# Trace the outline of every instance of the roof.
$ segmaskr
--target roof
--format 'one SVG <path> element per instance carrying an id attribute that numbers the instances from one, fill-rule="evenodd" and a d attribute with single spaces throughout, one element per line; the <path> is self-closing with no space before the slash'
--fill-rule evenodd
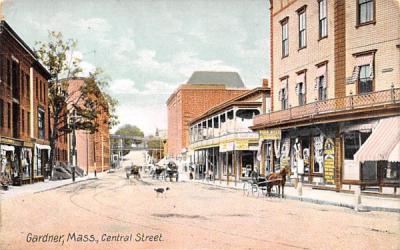
<path id="1" fill-rule="evenodd" d="M 236 88 L 245 88 L 245 86 L 240 76 L 237 72 L 233 72 L 211 71 L 195 71 L 191 76 L 187 82 L 189 84 L 213 84 L 224 85 L 225 87 Z"/>
<path id="2" fill-rule="evenodd" d="M 45 73 L 48 78 L 52 77 L 51 76 L 48 70 L 41 64 L 33 51 L 18 35 L 5 20 L 1 20 L 0 23 L 0 34 L 1 32 L 1 31 L 6 30 L 21 46 L 32 58 L 33 60 L 34 58 L 35 63 L 39 68 L 41 70 Z"/>
<path id="3" fill-rule="evenodd" d="M 261 106 L 262 102 L 256 101 L 246 101 L 246 98 L 247 99 L 264 92 L 268 93 L 271 89 L 267 87 L 258 87 L 253 89 L 252 89 L 243 94 L 233 98 L 211 108 L 205 112 L 191 120 L 189 123 L 192 124 L 197 122 L 200 120 L 213 115 L 226 109 L 236 105 L 238 106 L 242 105 L 249 106 L 255 106 L 253 107 Z"/>

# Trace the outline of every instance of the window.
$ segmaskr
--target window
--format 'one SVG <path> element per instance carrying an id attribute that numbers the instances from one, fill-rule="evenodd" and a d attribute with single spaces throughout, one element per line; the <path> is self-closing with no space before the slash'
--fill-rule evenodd
<path id="1" fill-rule="evenodd" d="M 25 88 L 24 77 L 24 73 L 21 69 L 20 73 L 21 83 L 20 81 L 21 89 L 21 96 L 24 96 Z"/>
<path id="2" fill-rule="evenodd" d="M 26 77 L 26 92 L 28 98 L 30 94 L 30 79 L 28 74 L 24 77 Z"/>
<path id="3" fill-rule="evenodd" d="M 21 120 L 23 121 L 21 121 L 22 125 L 21 123 L 22 127 L 22 132 L 26 131 L 25 130 L 25 112 L 22 108 L 21 112 L 22 116 Z"/>
<path id="4" fill-rule="evenodd" d="M 38 110 L 38 134 L 39 138 L 44 139 L 45 135 L 45 112 L 43 110 L 39 109 Z"/>
<path id="5" fill-rule="evenodd" d="M 39 89 L 39 85 L 38 78 L 36 78 L 36 89 L 35 87 L 36 91 L 36 99 L 38 99 L 39 94 L 38 93 Z"/>
<path id="6" fill-rule="evenodd" d="M 319 38 L 321 39 L 327 37 L 328 33 L 327 35 L 327 0 L 320 0 L 319 3 Z"/>
<path id="7" fill-rule="evenodd" d="M 8 128 L 11 128 L 11 104 L 9 103 L 7 103 L 7 113 L 8 117 L 7 117 L 8 119 L 7 120 Z"/>
<path id="8" fill-rule="evenodd" d="M 299 16 L 299 49 L 305 48 L 306 46 L 306 14 L 305 7 L 304 7 L 298 12 Z"/>
<path id="9" fill-rule="evenodd" d="M 364 66 L 360 66 L 359 73 L 358 85 L 358 89 L 360 94 L 372 92 L 373 90 L 373 80 L 372 76 L 371 65 L 362 65 Z"/>
<path id="10" fill-rule="evenodd" d="M 327 95 L 326 94 L 326 88 L 324 88 L 324 86 L 325 76 L 320 76 L 318 79 L 318 100 L 326 100 Z"/>
<path id="11" fill-rule="evenodd" d="M 344 136 L 345 160 L 352 160 L 354 159 L 354 155 L 368 138 L 371 133 L 372 132 L 365 132 L 362 133 L 358 131 L 354 131 L 354 132 L 345 133 Z"/>
<path id="12" fill-rule="evenodd" d="M 289 48 L 288 37 L 289 36 L 288 31 L 288 17 L 281 22 L 282 28 L 282 57 L 284 57 L 288 56 L 289 52 Z"/>
<path id="13" fill-rule="evenodd" d="M 27 112 L 27 117 L 28 125 L 27 130 L 29 135 L 31 131 L 31 130 L 30 126 L 31 128 L 30 112 Z"/>
<path id="14" fill-rule="evenodd" d="M 358 0 L 357 12 L 358 12 L 357 24 L 366 24 L 370 23 L 374 21 L 374 0 Z"/>
<path id="15" fill-rule="evenodd" d="M 301 82 L 298 84 L 299 92 L 298 96 L 299 106 L 301 106 L 305 105 L 306 100 L 305 99 L 305 95 L 304 91 L 305 87 L 305 83 L 303 82 Z"/>
<path id="16" fill-rule="evenodd" d="M 10 87 L 11 85 L 11 63 L 9 59 L 7 59 L 7 83 Z"/>
<path id="17" fill-rule="evenodd" d="M 3 116 L 4 110 L 4 104 L 3 100 L 0 100 L 0 128 L 3 127 L 4 124 L 3 120 L 4 114 Z"/>
<path id="18" fill-rule="evenodd" d="M 39 100 L 42 101 L 42 82 L 40 79 L 40 83 L 39 81 L 40 84 L 39 93 Z"/>
<path id="19" fill-rule="evenodd" d="M 288 107 L 287 92 L 286 88 L 284 88 L 280 91 L 282 91 L 282 95 L 281 104 L 282 110 L 287 109 Z"/>

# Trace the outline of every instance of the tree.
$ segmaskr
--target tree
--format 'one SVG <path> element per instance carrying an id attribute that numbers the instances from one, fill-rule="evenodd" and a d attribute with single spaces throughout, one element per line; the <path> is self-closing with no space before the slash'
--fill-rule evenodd
<path id="1" fill-rule="evenodd" d="M 141 129 L 134 125 L 127 124 L 123 125 L 122 125 L 114 134 L 128 136 L 133 136 L 142 138 L 144 137 L 144 133 L 141 130 Z M 131 147 L 132 145 L 135 141 L 132 139 L 123 139 L 123 146 L 126 147 Z M 113 148 L 117 148 L 119 144 L 119 141 L 117 140 L 113 140 L 111 143 L 116 146 Z M 123 153 L 125 155 L 129 153 L 129 150 L 124 150 Z M 142 139 L 139 143 L 143 141 Z"/>
<path id="2" fill-rule="evenodd" d="M 51 170 L 55 163 L 55 151 L 59 137 L 72 131 L 66 122 L 66 118 L 71 116 L 73 111 L 75 115 L 83 118 L 76 124 L 76 128 L 87 130 L 94 134 L 100 122 L 108 122 L 111 127 L 117 123 L 117 118 L 114 113 L 117 102 L 102 91 L 107 85 L 108 81 L 102 74 L 102 70 L 97 69 L 84 79 L 84 83 L 82 87 L 78 89 L 73 93 L 69 92 L 70 79 L 77 77 L 82 71 L 79 58 L 73 56 L 77 45 L 77 41 L 70 39 L 65 40 L 60 32 L 49 32 L 49 40 L 45 42 L 37 42 L 35 52 L 37 57 L 48 70 L 50 74 L 48 94 L 49 106 L 51 112 L 50 141 L 51 150 L 49 162 L 50 162 Z M 101 121 L 98 116 L 102 110 L 108 112 L 111 118 L 107 121 Z"/>

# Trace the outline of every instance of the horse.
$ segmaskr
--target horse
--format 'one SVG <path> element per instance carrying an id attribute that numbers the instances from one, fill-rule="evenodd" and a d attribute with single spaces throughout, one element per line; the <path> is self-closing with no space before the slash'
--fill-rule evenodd
<path id="1" fill-rule="evenodd" d="M 271 195 L 271 191 L 273 186 L 276 185 L 278 186 L 278 195 L 283 198 L 284 196 L 284 188 L 286 180 L 287 171 L 285 167 L 283 167 L 280 171 L 279 173 L 272 173 L 267 176 L 267 182 L 268 180 L 267 187 L 267 195 L 269 196 Z M 282 197 L 280 193 L 280 192 L 282 186 Z"/>

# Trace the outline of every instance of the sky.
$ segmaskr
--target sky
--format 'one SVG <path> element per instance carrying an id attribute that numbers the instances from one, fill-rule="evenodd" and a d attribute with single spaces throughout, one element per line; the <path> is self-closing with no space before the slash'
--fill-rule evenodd
<path id="1" fill-rule="evenodd" d="M 82 67 L 86 73 L 100 66 L 111 80 L 109 86 L 105 91 L 118 100 L 117 114 L 121 125 L 126 124 L 136 125 L 147 135 L 155 133 L 156 128 L 167 129 L 167 111 L 166 100 L 180 84 L 185 84 L 193 71 L 201 70 L 222 71 L 238 71 L 248 89 L 261 86 L 261 79 L 269 76 L 268 64 L 269 44 L 269 9 L 268 0 L 84 0 L 4 0 L 4 13 L 6 20 L 17 33 L 33 49 L 36 41 L 47 41 L 49 31 L 60 31 L 66 37 L 78 40 L 78 47 L 74 54 L 82 59 Z"/>

